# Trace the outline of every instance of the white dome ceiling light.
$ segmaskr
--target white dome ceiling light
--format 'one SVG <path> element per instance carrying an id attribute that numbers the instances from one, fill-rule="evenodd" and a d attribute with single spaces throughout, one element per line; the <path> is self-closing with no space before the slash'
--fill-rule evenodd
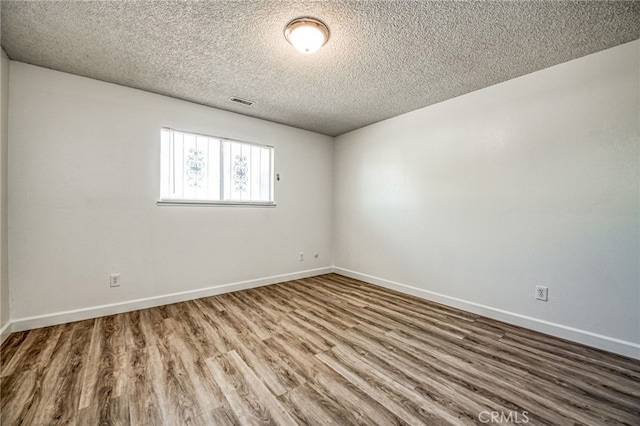
<path id="1" fill-rule="evenodd" d="M 324 23 L 317 19 L 309 17 L 301 17 L 293 20 L 287 24 L 284 34 L 286 39 L 299 51 L 304 54 L 311 54 L 319 50 L 329 40 L 329 29 Z"/>

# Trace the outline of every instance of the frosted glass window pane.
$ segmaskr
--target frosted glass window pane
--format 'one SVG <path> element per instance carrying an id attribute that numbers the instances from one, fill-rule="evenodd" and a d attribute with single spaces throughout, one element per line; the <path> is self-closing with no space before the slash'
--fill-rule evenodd
<path id="1" fill-rule="evenodd" d="M 165 129 L 161 129 L 161 165 L 160 169 L 161 179 L 161 192 L 160 199 L 166 199 L 170 198 L 170 185 L 171 161 L 170 156 L 164 153 L 170 152 L 170 140 L 171 134 L 169 130 Z"/>
<path id="2" fill-rule="evenodd" d="M 267 146 L 166 129 L 161 129 L 161 200 L 244 202 L 273 202 L 273 175 L 272 171 L 273 157 L 273 148 Z"/>

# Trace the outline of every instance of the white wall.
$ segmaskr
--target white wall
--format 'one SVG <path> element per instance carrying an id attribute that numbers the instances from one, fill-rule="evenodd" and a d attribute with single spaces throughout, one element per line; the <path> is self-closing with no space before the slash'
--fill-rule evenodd
<path id="1" fill-rule="evenodd" d="M 335 265 L 344 273 L 438 301 L 640 358 L 639 195 L 640 41 L 635 41 L 372 125 L 336 138 L 335 150 Z M 533 300 L 535 285 L 549 286 L 549 302 Z"/>
<path id="2" fill-rule="evenodd" d="M 326 136 L 140 91 L 12 61 L 10 79 L 10 109 L 9 229 L 11 313 L 14 330 L 180 300 L 322 272 L 332 265 L 332 184 L 333 139 Z M 282 180 L 275 185 L 276 208 L 156 206 L 159 190 L 160 126 L 274 145 L 276 169 Z M 121 273 L 122 287 L 109 288 L 109 273 Z M 297 260 L 300 250 L 307 254 L 304 263 Z M 194 291 L 169 298 L 158 296 Z M 319 251 L 318 260 L 311 254 Z"/>
<path id="3" fill-rule="evenodd" d="M 0 69 L 0 343 L 10 334 L 10 316 L 8 268 L 7 198 L 8 191 L 7 182 L 7 178 L 8 128 L 8 110 L 9 88 L 9 59 L 4 50 L 0 49 L 0 60 L 1 64 Z"/>
<path id="4" fill-rule="evenodd" d="M 640 358 L 639 196 L 640 42 L 636 41 L 373 125 L 336 138 L 334 153 L 333 138 L 131 89 L 14 62 L 10 62 L 9 162 L 9 271 L 12 322 L 16 330 L 180 300 L 328 271 L 334 259 L 338 272 L 504 320 Z M 282 178 L 276 188 L 277 208 L 157 207 L 158 190 L 159 127 L 165 126 L 275 145 L 276 167 Z M 548 303 L 533 300 L 534 286 L 541 284 L 550 287 Z M 6 322 L 6 278 L 2 278 L 0 321 Z M 122 288 L 108 288 L 108 273 L 122 273 Z M 3 56 L 2 112 L 6 112 L 6 60 Z M 307 253 L 305 263 L 297 260 L 299 250 Z M 3 189 L 8 179 L 0 173 Z"/>

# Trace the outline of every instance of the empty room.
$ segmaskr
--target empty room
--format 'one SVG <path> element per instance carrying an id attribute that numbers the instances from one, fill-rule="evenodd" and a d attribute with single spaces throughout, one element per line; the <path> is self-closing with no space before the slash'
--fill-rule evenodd
<path id="1" fill-rule="evenodd" d="M 640 1 L 375 1 L 371 0 L 285 1 L 0 1 L 0 75 L 0 423 L 4 425 L 561 425 L 640 425 Z"/>

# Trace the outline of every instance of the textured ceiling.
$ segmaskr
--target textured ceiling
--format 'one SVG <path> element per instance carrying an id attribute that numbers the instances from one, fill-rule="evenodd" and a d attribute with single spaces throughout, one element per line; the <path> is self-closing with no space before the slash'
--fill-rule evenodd
<path id="1" fill-rule="evenodd" d="M 19 2 L 1 1 L 1 44 L 11 59 L 179 98 L 330 135 L 335 135 L 547 67 L 640 38 L 640 2 L 538 2 L 314 1 L 105 2 Z M 284 26 L 293 18 L 310 15 L 326 22 L 332 34 L 328 44 L 314 55 L 301 55 L 283 37 Z M 228 100 L 232 95 L 257 102 L 249 107 L 233 104 Z"/>

